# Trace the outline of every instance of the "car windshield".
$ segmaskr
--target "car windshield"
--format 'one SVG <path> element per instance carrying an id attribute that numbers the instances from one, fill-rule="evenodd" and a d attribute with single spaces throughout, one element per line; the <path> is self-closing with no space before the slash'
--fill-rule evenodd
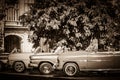
<path id="1" fill-rule="evenodd" d="M 37 53 L 58 53 L 59 52 L 58 48 L 56 48 L 50 51 L 51 52 L 46 52 L 40 49 L 42 48 L 38 47 L 32 52 Z"/>
<path id="2" fill-rule="evenodd" d="M 40 47 L 38 47 L 32 52 L 37 53 L 55 53 L 56 54 L 63 53 L 63 48 L 60 46 L 59 46 L 55 48 L 50 51 L 51 52 L 46 52 L 42 51 Z"/>

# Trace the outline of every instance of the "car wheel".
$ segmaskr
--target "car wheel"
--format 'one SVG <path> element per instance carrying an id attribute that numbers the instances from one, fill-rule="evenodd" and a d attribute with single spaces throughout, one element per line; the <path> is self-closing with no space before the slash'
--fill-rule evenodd
<path id="1" fill-rule="evenodd" d="M 73 76 L 77 74 L 78 72 L 78 66 L 74 63 L 66 63 L 64 66 L 63 71 L 64 69 L 65 74 L 69 76 Z"/>
<path id="2" fill-rule="evenodd" d="M 39 71 L 43 74 L 48 74 L 52 73 L 53 69 L 53 68 L 52 64 L 48 63 L 43 63 L 39 65 Z"/>
<path id="3" fill-rule="evenodd" d="M 19 73 L 24 71 L 25 70 L 25 66 L 23 62 L 15 62 L 14 65 L 14 67 L 13 67 L 16 72 L 20 72 Z"/>

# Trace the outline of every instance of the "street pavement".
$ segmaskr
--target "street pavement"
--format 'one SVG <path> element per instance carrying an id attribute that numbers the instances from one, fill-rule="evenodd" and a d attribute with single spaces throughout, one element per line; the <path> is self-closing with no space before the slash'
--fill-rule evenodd
<path id="1" fill-rule="evenodd" d="M 0 80 L 120 80 L 120 73 L 109 73 L 95 72 L 82 72 L 77 75 L 73 77 L 69 77 L 65 75 L 62 71 L 56 71 L 53 73 L 49 75 L 46 75 L 40 74 L 38 70 L 28 70 L 23 73 L 17 73 L 11 70 L 6 70 L 1 72 L 0 73 Z"/>

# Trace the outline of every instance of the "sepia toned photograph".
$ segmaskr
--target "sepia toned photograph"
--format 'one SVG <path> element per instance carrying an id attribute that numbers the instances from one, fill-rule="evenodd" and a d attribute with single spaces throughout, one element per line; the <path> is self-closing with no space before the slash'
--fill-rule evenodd
<path id="1" fill-rule="evenodd" d="M 120 80 L 120 0 L 0 0 L 0 80 Z"/>

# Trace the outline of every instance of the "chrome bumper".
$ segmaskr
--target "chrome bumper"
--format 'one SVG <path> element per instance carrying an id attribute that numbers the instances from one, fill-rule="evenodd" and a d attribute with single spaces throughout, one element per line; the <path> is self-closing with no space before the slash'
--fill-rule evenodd
<path id="1" fill-rule="evenodd" d="M 28 65 L 29 67 L 33 67 L 37 68 L 38 66 L 38 64 L 30 63 Z"/>

